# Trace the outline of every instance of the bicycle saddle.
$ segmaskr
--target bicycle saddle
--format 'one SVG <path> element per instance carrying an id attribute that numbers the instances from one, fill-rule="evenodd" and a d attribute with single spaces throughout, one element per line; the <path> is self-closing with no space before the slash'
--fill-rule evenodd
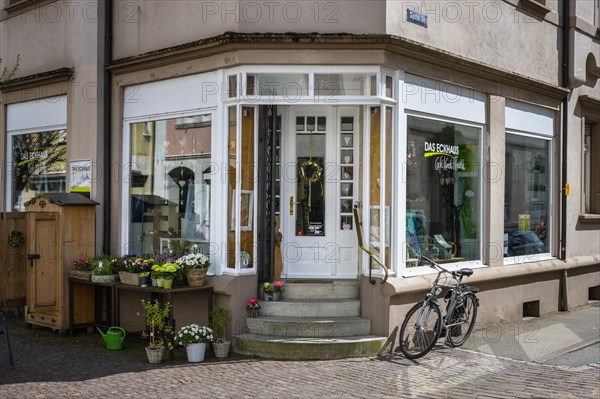
<path id="1" fill-rule="evenodd" d="M 473 270 L 470 268 L 463 268 L 455 272 L 457 275 L 462 276 L 467 276 L 467 277 L 472 275 L 473 274 Z"/>

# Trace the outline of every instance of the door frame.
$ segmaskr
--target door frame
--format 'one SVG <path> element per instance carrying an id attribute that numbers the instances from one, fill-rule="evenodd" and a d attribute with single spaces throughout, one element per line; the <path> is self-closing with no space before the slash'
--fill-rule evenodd
<path id="1" fill-rule="evenodd" d="M 354 116 L 353 144 L 354 158 L 353 176 L 350 182 L 354 185 L 351 202 L 353 203 L 362 194 L 358 189 L 358 181 L 360 152 L 358 146 L 362 129 L 359 116 L 362 108 L 359 106 L 291 106 L 283 108 L 282 117 L 281 151 L 282 161 L 280 197 L 280 224 L 282 235 L 282 277 L 289 278 L 316 279 L 356 279 L 360 273 L 358 265 L 358 248 L 355 229 L 342 230 L 340 211 L 341 207 L 340 195 L 341 173 L 341 116 Z M 290 215 L 290 195 L 297 199 L 296 188 L 297 184 L 296 139 L 296 117 L 301 115 L 310 116 L 326 116 L 326 147 L 325 164 L 323 168 L 323 178 L 326 198 L 325 229 L 325 236 L 312 236 L 311 243 L 307 246 L 301 245 L 303 238 L 297 238 L 295 230 L 296 210 Z M 329 262 L 329 267 L 322 267 Z M 306 259 L 309 255 L 313 259 Z"/>

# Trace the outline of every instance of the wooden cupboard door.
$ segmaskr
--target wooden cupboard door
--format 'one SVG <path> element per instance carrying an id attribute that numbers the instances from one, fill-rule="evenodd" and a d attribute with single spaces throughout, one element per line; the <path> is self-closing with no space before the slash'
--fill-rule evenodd
<path id="1" fill-rule="evenodd" d="M 27 241 L 28 247 L 28 265 L 27 269 L 28 287 L 28 312 L 33 313 L 43 312 L 48 313 L 58 312 L 60 305 L 59 285 L 60 281 L 60 253 L 58 239 L 58 215 L 54 213 L 29 213 Z"/>

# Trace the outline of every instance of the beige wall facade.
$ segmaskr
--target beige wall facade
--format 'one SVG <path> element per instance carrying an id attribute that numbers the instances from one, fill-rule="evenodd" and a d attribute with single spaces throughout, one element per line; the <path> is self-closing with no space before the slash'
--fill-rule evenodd
<path id="1" fill-rule="evenodd" d="M 92 185 L 92 198 L 101 203 L 97 212 L 97 248 L 102 247 L 104 212 L 110 209 L 111 249 L 120 255 L 126 241 L 122 208 L 129 195 L 122 181 L 128 173 L 129 154 L 124 153 L 126 102 L 140 99 L 124 95 L 130 88 L 212 72 L 220 76 L 209 94 L 219 98 L 212 110 L 219 119 L 216 127 L 225 136 L 225 107 L 237 103 L 227 97 L 225 82 L 230 70 L 242 75 L 245 67 L 271 71 L 291 67 L 301 70 L 322 66 L 325 73 L 339 73 L 339 68 L 363 67 L 390 73 L 398 92 L 378 103 L 372 98 L 354 100 L 366 120 L 368 106 L 386 104 L 394 107 L 397 132 L 406 140 L 401 83 L 405 75 L 415 76 L 482 96 L 485 105 L 482 132 L 483 169 L 491 173 L 481 187 L 481 262 L 470 282 L 481 289 L 479 325 L 523 318 L 523 303 L 539 301 L 539 314 L 586 304 L 600 281 L 600 217 L 582 217 L 583 131 L 585 123 L 592 122 L 597 132 L 600 97 L 600 46 L 598 9 L 590 7 L 591 1 L 573 1 L 569 40 L 570 46 L 569 89 L 562 88 L 562 10 L 559 0 L 541 2 L 508 0 L 482 3 L 385 1 L 357 2 L 293 2 L 261 3 L 246 1 L 205 2 L 195 1 L 143 1 L 113 2 L 113 60 L 103 59 L 105 3 L 91 0 L 76 3 L 57 1 L 23 1 L 4 9 L 0 23 L 0 57 L 7 63 L 21 56 L 21 68 L 3 91 L 0 129 L 6 138 L 6 105 L 63 94 L 68 95 L 68 159 L 89 159 L 98 164 L 99 173 Z M 512 102 L 529 105 L 552 115 L 554 126 L 551 135 L 551 175 L 550 252 L 548 258 L 506 265 L 502 255 L 503 241 L 507 104 Z M 362 315 L 372 320 L 372 333 L 386 335 L 401 323 L 404 313 L 431 286 L 431 274 L 404 276 L 398 268 L 395 275 L 384 285 L 371 285 L 360 272 Z M 218 305 L 232 308 L 235 326 L 243 326 L 246 299 L 256 292 L 257 274 L 231 273 L 221 266 L 212 279 Z M 562 210 L 561 147 L 567 135 L 567 181 L 572 189 L 566 207 L 566 260 L 560 259 Z M 104 148 L 104 68 L 112 75 L 111 148 Z M 407 21 L 407 8 L 428 15 L 427 28 Z M 0 159 L 7 164 L 7 139 L 0 141 Z M 111 178 L 109 203 L 104 201 L 104 181 Z M 111 165 L 103 164 L 104 151 L 111 151 Z M 562 114 L 568 114 L 567 132 L 562 129 Z M 1 177 L 4 194 L 11 175 Z M 394 222 L 404 224 L 406 215 L 398 215 Z M 0 205 L 7 209 L 6 195 L 1 196 Z M 139 324 L 135 319 L 127 321 L 133 329 Z M 71 74 L 55 72 L 63 68 L 71 70 Z M 122 313 L 132 313 L 134 305 Z M 561 104 L 567 95 L 567 108 Z M 174 104 L 178 93 L 172 92 Z M 197 96 L 207 95 L 200 89 Z"/>

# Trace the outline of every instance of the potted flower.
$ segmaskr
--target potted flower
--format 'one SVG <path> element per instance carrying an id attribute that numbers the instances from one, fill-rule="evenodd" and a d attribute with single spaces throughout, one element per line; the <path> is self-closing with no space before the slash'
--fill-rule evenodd
<path id="1" fill-rule="evenodd" d="M 165 263 L 161 268 L 160 272 L 162 273 L 163 281 L 163 288 L 167 289 L 171 289 L 174 281 L 176 273 L 182 268 L 178 264 L 174 263 Z"/>
<path id="2" fill-rule="evenodd" d="M 283 281 L 275 281 L 274 283 L 273 281 L 274 294 L 273 292 L 274 297 L 274 301 L 279 301 L 281 298 L 282 294 L 284 290 L 285 284 Z"/>
<path id="3" fill-rule="evenodd" d="M 96 257 L 92 262 L 93 266 L 91 280 L 97 283 L 109 283 L 118 281 L 119 278 L 118 275 L 113 268 L 110 258 L 104 257 Z"/>
<path id="4" fill-rule="evenodd" d="M 149 332 L 149 344 L 146 348 L 147 356 L 150 363 L 161 363 L 166 341 L 169 349 L 174 348 L 171 340 L 167 339 L 173 330 L 168 322 L 171 305 L 168 301 L 163 305 L 156 299 L 153 301 L 146 301 L 142 298 L 141 303 L 145 311 L 144 315 L 147 328 Z"/>
<path id="5" fill-rule="evenodd" d="M 226 308 L 216 308 L 209 313 L 209 327 L 213 330 L 216 340 L 213 344 L 213 349 L 217 358 L 224 358 L 228 356 L 230 341 L 225 340 L 225 327 L 231 320 L 230 311 Z"/>
<path id="6" fill-rule="evenodd" d="M 261 290 L 261 296 L 262 300 L 269 301 L 274 301 L 274 287 L 271 283 L 266 282 L 262 285 Z"/>
<path id="7" fill-rule="evenodd" d="M 154 259 L 143 259 L 135 256 L 127 255 L 121 261 L 122 266 L 118 271 L 121 282 L 125 284 L 134 285 L 139 285 L 139 274 L 142 272 L 147 272 L 151 270 L 152 265 L 154 265 Z"/>
<path id="8" fill-rule="evenodd" d="M 257 317 L 259 313 L 261 306 L 257 299 L 253 297 L 250 297 L 247 304 L 247 309 L 250 317 L 253 318 Z"/>
<path id="9" fill-rule="evenodd" d="M 91 272 L 94 266 L 93 266 L 92 262 L 86 259 L 78 259 L 73 261 L 72 266 L 73 264 L 73 269 L 69 270 L 69 276 L 73 278 L 82 280 L 91 281 Z"/>
<path id="10" fill-rule="evenodd" d="M 213 341 L 213 331 L 208 327 L 195 324 L 191 324 L 181 328 L 174 339 L 178 344 L 186 347 L 186 353 L 189 362 L 199 362 L 203 361 L 205 356 L 206 344 Z"/>
<path id="11" fill-rule="evenodd" d="M 177 260 L 177 264 L 180 265 L 187 275 L 187 279 L 189 286 L 198 287 L 205 285 L 205 277 L 209 267 L 210 267 L 210 258 L 204 254 L 198 253 L 192 253 L 182 257 Z"/>
<path id="12" fill-rule="evenodd" d="M 146 271 L 144 272 L 139 273 L 139 285 L 142 287 L 147 287 L 150 283 L 150 273 Z"/>

